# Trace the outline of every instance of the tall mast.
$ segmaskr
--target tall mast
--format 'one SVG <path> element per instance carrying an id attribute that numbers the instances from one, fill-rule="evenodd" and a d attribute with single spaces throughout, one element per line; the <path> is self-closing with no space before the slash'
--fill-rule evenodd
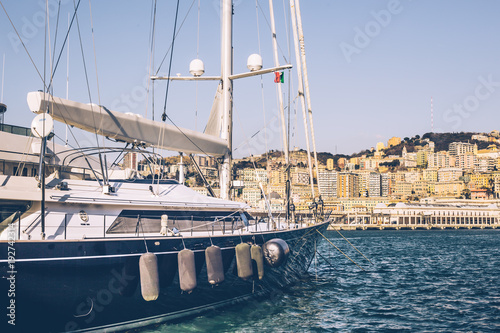
<path id="1" fill-rule="evenodd" d="M 221 51 L 221 72 L 222 94 L 222 103 L 223 113 L 221 138 L 227 140 L 228 152 L 224 155 L 224 159 L 221 166 L 220 187 L 220 195 L 222 199 L 229 199 L 231 179 L 232 140 L 232 80 L 229 78 L 232 74 L 232 0 L 223 0 L 222 4 Z"/>
<path id="2" fill-rule="evenodd" d="M 311 104 L 311 100 L 309 88 L 308 75 L 306 62 L 305 47 L 300 8 L 299 0 L 295 0 L 295 5 L 297 20 L 298 38 L 300 46 L 302 67 L 304 77 L 305 95 L 307 103 L 309 119 L 309 123 L 311 130 L 311 134 L 313 150 L 314 154 L 315 166 L 316 175 L 319 175 L 317 154 L 315 138 L 313 122 L 313 117 Z M 319 194 L 321 194 L 319 186 L 318 187 Z"/>
<path id="3" fill-rule="evenodd" d="M 289 150 L 288 142 L 286 126 L 286 121 L 285 117 L 283 100 L 282 87 L 279 82 L 277 85 L 278 92 L 279 108 L 281 119 L 282 130 L 285 155 L 285 159 L 287 166 L 289 163 L 289 153 L 288 148 Z M 274 14 L 273 5 L 273 1 L 269 0 L 270 17 L 271 25 L 273 46 L 274 64 L 275 67 L 279 67 L 278 48 L 277 46 L 276 33 Z"/>
<path id="4" fill-rule="evenodd" d="M 304 96 L 303 80 L 302 73 L 298 40 L 297 31 L 296 16 L 295 9 L 294 0 L 290 0 L 291 15 L 293 35 L 294 36 L 295 54 L 297 66 L 298 82 L 298 93 L 301 101 L 303 117 L 305 133 L 307 154 L 311 188 L 311 192 L 314 200 L 315 193 L 314 190 L 314 184 L 313 177 L 311 156 L 310 152 L 309 135 L 307 120 L 306 108 Z"/>
<path id="5" fill-rule="evenodd" d="M 278 94 L 279 108 L 281 119 L 282 132 L 285 156 L 286 174 L 286 217 L 287 221 L 289 220 L 290 206 L 290 193 L 291 189 L 290 182 L 290 166 L 289 153 L 288 134 L 284 110 L 282 87 L 281 83 L 278 83 L 277 86 Z M 275 68 L 279 66 L 278 52 L 276 31 L 274 14 L 273 1 L 269 0 L 269 5 L 271 25 L 273 46 L 274 64 Z"/>

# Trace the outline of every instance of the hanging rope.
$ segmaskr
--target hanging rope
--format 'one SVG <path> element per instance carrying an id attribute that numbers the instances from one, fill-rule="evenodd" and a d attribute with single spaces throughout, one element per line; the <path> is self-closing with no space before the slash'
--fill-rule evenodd
<path id="1" fill-rule="evenodd" d="M 197 47 L 196 56 L 198 60 L 199 58 L 199 51 L 200 31 L 200 15 L 201 9 L 200 11 L 201 4 L 201 0 L 198 0 L 198 11 L 197 30 Z M 195 131 L 197 131 L 198 113 L 198 86 L 199 82 L 197 80 L 195 84 L 196 89 L 195 104 Z"/>
<path id="2" fill-rule="evenodd" d="M 52 72 L 52 76 L 54 76 L 56 71 L 63 52 L 65 47 L 68 40 L 70 31 L 77 14 L 77 11 L 79 7 L 81 0 L 78 0 L 78 2 L 75 7 L 74 10 L 74 12 L 65 37 L 64 41 L 57 59 L 56 63 Z M 47 91 L 48 91 L 50 87 L 51 86 L 47 87 Z"/>
<path id="3" fill-rule="evenodd" d="M 355 250 L 359 253 L 369 262 L 373 265 L 373 263 L 362 253 L 346 238 L 341 234 L 339 230 L 335 230 L 340 234 L 338 235 L 341 235 L 343 239 L 347 241 Z"/>
<path id="4" fill-rule="evenodd" d="M 176 35 L 177 23 L 179 6 L 180 0 L 177 0 L 177 3 L 175 16 L 173 33 L 170 56 L 169 66 L 168 73 L 168 77 L 170 77 L 172 64 L 174 49 L 174 44 Z M 170 80 L 167 80 L 165 97 L 164 106 L 162 117 L 162 121 L 165 122 L 167 118 L 166 110 L 167 104 L 168 95 Z"/>
<path id="5" fill-rule="evenodd" d="M 352 262 L 362 270 L 365 271 L 364 269 L 348 256 L 343 252 L 336 246 L 326 237 L 318 230 L 316 229 L 317 232 L 326 240 L 333 246 L 348 259 Z"/>
<path id="6" fill-rule="evenodd" d="M 10 17 L 5 8 L 2 1 L 0 0 L 0 4 L 2 7 L 7 17 L 17 36 L 30 60 L 35 69 L 37 73 L 44 85 L 44 88 L 46 88 L 44 79 L 30 54 L 26 46 L 18 32 Z"/>

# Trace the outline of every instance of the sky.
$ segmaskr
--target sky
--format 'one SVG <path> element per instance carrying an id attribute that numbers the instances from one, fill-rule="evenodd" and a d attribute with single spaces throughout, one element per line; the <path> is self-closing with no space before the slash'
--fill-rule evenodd
<path id="1" fill-rule="evenodd" d="M 498 41 L 500 2 L 493 0 L 382 0 L 317 0 L 301 2 L 310 92 L 317 152 L 352 154 L 387 141 L 391 136 L 410 137 L 428 132 L 488 132 L 500 128 L 500 45 Z M 68 15 L 73 15 L 74 1 L 62 0 L 58 16 L 58 0 L 48 0 L 50 37 L 44 34 L 45 0 L 25 1 L 1 0 L 3 5 L 29 52 L 28 56 L 5 12 L 0 8 L 0 60 L 6 59 L 2 71 L 2 101 L 8 108 L 4 123 L 29 127 L 34 116 L 28 109 L 26 98 L 28 92 L 44 89 L 42 77 L 50 78 L 50 58 L 60 59 L 54 78 L 54 95 L 85 103 L 92 102 L 120 112 L 132 112 L 151 118 L 160 119 L 165 103 L 166 81 L 155 83 L 153 104 L 152 91 L 147 79 L 151 62 L 160 75 L 167 75 L 175 17 L 176 1 L 158 1 L 154 53 L 150 44 L 152 1 L 82 1 L 78 10 L 78 27 L 75 21 L 69 35 L 69 63 L 67 59 L 67 45 L 60 51 L 68 26 Z M 282 149 L 274 74 L 234 82 L 234 155 L 238 157 L 262 153 L 267 149 Z M 199 1 L 184 0 L 180 2 L 171 73 L 188 75 L 189 62 L 198 57 L 205 62 L 205 75 L 220 75 L 220 5 L 218 0 Z M 234 0 L 234 73 L 246 72 L 246 58 L 253 53 L 261 53 L 265 67 L 273 67 L 272 43 L 269 22 L 268 1 Z M 166 113 L 179 126 L 203 131 L 215 94 L 216 82 L 172 82 L 168 91 Z M 301 103 L 297 96 L 297 73 L 285 71 L 285 101 L 290 111 L 291 145 L 306 149 Z M 291 37 L 288 1 L 274 0 L 280 62 L 296 65 Z M 81 144 L 95 145 L 95 136 L 73 130 L 69 133 L 70 143 L 76 139 Z M 66 138 L 64 125 L 56 125 L 57 142 L 63 143 Z M 68 92 L 65 84 L 69 73 Z"/>

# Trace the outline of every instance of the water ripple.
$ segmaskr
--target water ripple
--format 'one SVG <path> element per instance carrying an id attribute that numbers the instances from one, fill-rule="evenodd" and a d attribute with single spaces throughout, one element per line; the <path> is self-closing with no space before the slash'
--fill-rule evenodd
<path id="1" fill-rule="evenodd" d="M 311 265 L 311 276 L 279 296 L 272 299 L 213 312 L 178 324 L 167 324 L 152 328 L 143 328 L 140 332 L 161 332 L 165 331 L 184 332 L 400 332 L 500 332 L 500 244 L 498 240 L 499 230 L 433 230 L 429 231 L 366 231 L 344 232 L 344 234 L 373 264 L 369 263 L 335 232 L 328 232 L 327 236 L 348 255 L 366 270 L 362 271 L 328 244 L 322 244 L 317 248 L 324 258 L 335 265 L 334 269 L 319 256 L 316 264 Z"/>

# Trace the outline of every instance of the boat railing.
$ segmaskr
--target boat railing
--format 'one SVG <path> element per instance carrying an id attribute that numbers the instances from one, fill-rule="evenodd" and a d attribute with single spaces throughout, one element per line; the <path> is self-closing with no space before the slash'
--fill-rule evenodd
<path id="1" fill-rule="evenodd" d="M 159 220 L 145 214 L 137 214 L 134 218 L 130 217 L 125 228 L 113 230 L 117 220 L 116 215 L 96 214 L 88 215 L 80 213 L 70 213 L 46 213 L 46 221 L 51 221 L 49 229 L 46 225 L 46 239 L 91 239 L 133 237 L 141 238 L 146 237 L 156 237 L 161 234 L 161 224 Z M 238 213 L 234 215 L 203 217 L 193 215 L 173 216 L 168 220 L 167 228 L 171 236 L 220 235 L 229 235 L 247 233 L 266 232 L 293 229 L 313 224 L 319 220 L 315 217 L 299 216 L 293 220 L 280 216 L 270 218 L 269 216 L 242 219 Z M 23 234 L 29 239 L 38 237 L 34 233 L 40 228 L 41 220 L 41 214 L 28 223 L 21 223 L 21 212 L 14 216 L 11 223 L 17 223 L 19 240 Z"/>

